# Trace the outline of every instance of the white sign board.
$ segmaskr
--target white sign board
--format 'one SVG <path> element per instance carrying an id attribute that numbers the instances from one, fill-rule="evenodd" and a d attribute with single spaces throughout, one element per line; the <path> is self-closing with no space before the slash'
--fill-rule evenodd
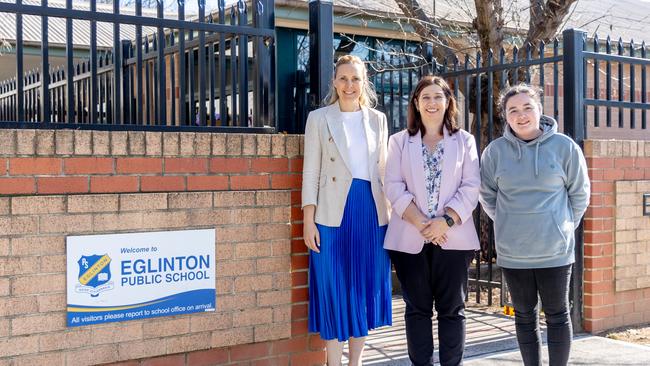
<path id="1" fill-rule="evenodd" d="M 208 311 L 214 311 L 216 302 L 215 275 L 215 229 L 76 236 L 67 236 L 67 325 L 71 327 L 84 325 Z"/>

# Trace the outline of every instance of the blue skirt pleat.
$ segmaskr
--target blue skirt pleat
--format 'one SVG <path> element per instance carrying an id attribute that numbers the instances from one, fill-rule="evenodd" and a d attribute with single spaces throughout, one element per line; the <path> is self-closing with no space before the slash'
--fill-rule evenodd
<path id="1" fill-rule="evenodd" d="M 320 253 L 310 251 L 309 280 L 309 332 L 320 332 L 321 339 L 345 341 L 352 337 L 365 337 L 369 330 L 386 325 L 391 325 L 392 318 L 391 301 L 391 273 L 390 262 L 387 252 L 382 248 L 387 226 L 379 226 L 374 200 L 372 194 L 370 182 L 359 179 L 353 179 L 346 201 L 341 227 L 333 227 L 317 224 L 321 240 Z"/>

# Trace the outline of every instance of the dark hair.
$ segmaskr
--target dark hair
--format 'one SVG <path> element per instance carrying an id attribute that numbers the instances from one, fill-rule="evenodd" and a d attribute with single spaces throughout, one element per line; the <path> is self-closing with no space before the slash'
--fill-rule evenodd
<path id="1" fill-rule="evenodd" d="M 450 87 L 444 79 L 438 76 L 427 75 L 421 78 L 416 87 L 409 101 L 407 113 L 407 129 L 410 136 L 415 135 L 419 131 L 423 137 L 426 133 L 426 129 L 422 121 L 420 113 L 416 107 L 419 96 L 424 88 L 433 85 L 438 85 L 442 90 L 448 103 L 443 119 L 443 126 L 446 127 L 450 134 L 454 134 L 460 129 L 457 124 L 456 118 L 458 113 L 457 104 Z"/>
<path id="2" fill-rule="evenodd" d="M 539 107 L 541 113 L 543 110 L 541 104 L 541 90 L 538 88 L 524 83 L 520 83 L 520 84 L 512 86 L 506 89 L 501 93 L 499 101 L 499 108 L 503 118 L 506 119 L 506 105 L 509 99 L 514 96 L 520 94 L 525 94 L 535 101 Z"/>

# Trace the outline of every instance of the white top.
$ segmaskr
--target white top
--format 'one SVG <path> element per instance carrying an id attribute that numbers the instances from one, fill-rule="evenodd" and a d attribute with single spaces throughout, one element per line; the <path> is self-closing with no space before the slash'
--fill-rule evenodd
<path id="1" fill-rule="evenodd" d="M 363 115 L 361 110 L 356 112 L 341 112 L 343 119 L 342 123 L 346 138 L 346 143 L 350 156 L 351 171 L 353 178 L 356 178 L 370 181 L 369 167 L 368 148 L 367 138 L 363 124 Z"/>

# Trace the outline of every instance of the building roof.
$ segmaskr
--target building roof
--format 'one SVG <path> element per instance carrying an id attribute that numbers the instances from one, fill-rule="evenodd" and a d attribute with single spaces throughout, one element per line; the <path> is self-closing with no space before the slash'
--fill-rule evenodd
<path id="1" fill-rule="evenodd" d="M 578 0 L 573 7 L 560 32 L 564 29 L 575 28 L 583 29 L 591 36 L 598 32 L 599 37 L 603 38 L 610 34 L 616 37 L 622 37 L 626 42 L 632 39 L 639 42 L 645 38 L 650 42 L 650 38 L 647 34 L 647 25 L 650 21 L 650 0 Z M 435 18 L 444 25 L 452 25 L 466 28 L 470 26 L 475 16 L 474 2 L 470 0 L 420 0 L 420 4 L 428 15 Z M 367 15 L 372 16 L 392 14 L 390 18 L 394 21 L 403 16 L 395 0 L 332 0 L 338 16 L 350 17 Z M 530 0 L 507 0 L 502 2 L 504 9 L 504 15 L 506 26 L 511 29 L 528 29 Z M 276 0 L 276 6 L 291 7 L 307 7 L 308 0 Z"/>
<path id="2" fill-rule="evenodd" d="M 607 36 L 620 37 L 627 42 L 633 38 L 638 44 L 647 37 L 646 25 L 650 20 L 650 0 L 577 0 L 562 28 L 579 28 L 585 30 L 591 36 L 597 33 L 602 38 Z M 475 16 L 474 3 L 470 0 L 419 0 L 425 12 L 439 21 L 446 27 L 468 28 Z M 349 17 L 382 17 L 390 21 L 396 21 L 403 16 L 395 0 L 333 0 L 336 18 Z M 511 0 L 503 2 L 506 26 L 511 29 L 527 29 L 529 0 Z M 23 16 L 23 38 L 26 43 L 40 44 L 40 16 Z M 49 45 L 66 45 L 65 19 L 57 18 L 49 18 Z M 89 47 L 89 22 L 77 20 L 74 23 L 73 43 L 79 48 Z M 0 39 L 15 40 L 15 14 L 0 13 Z M 98 47 L 112 48 L 112 24 L 97 22 Z M 286 9 L 307 7 L 309 0 L 275 0 L 276 8 L 281 7 Z M 122 25 L 120 30 L 122 39 L 135 39 L 135 26 Z M 48 0 L 49 7 L 65 8 L 65 0 Z M 97 4 L 97 11 L 112 13 L 112 4 Z M 74 4 L 75 9 L 89 10 L 89 3 L 76 0 Z M 143 9 L 143 16 L 156 17 L 155 9 Z M 132 6 L 120 9 L 122 14 L 135 14 Z M 40 0 L 23 0 L 23 4 L 40 5 Z M 143 26 L 143 34 L 155 32 L 155 28 Z M 172 12 L 166 12 L 165 17 L 175 19 L 176 15 Z M 231 5 L 237 0 L 226 0 L 226 8 Z M 16 0 L 0 0 L 0 2 L 13 2 Z M 191 13 L 193 9 L 189 8 L 187 13 Z M 195 17 L 187 14 L 188 19 Z M 209 4 L 207 11 L 212 10 Z"/>
<path id="3" fill-rule="evenodd" d="M 41 16 L 23 15 L 23 40 L 25 44 L 41 44 Z M 50 46 L 65 46 L 67 40 L 66 35 L 66 19 L 50 17 L 48 21 L 48 39 Z M 76 48 L 90 48 L 90 21 L 76 20 L 73 23 L 73 43 Z M 0 12 L 0 39 L 4 39 L 12 43 L 15 38 L 15 14 Z M 97 45 L 101 48 L 113 48 L 113 23 L 97 22 Z M 120 39 L 135 39 L 135 26 L 127 25 L 120 25 Z M 73 5 L 74 10 L 90 10 L 89 2 L 74 0 Z M 103 4 L 97 3 L 97 12 L 104 13 L 113 13 L 112 4 Z M 52 8 L 65 8 L 65 0 L 48 0 L 48 6 Z M 135 11 L 133 6 L 120 8 L 120 14 L 134 15 Z M 143 8 L 142 13 L 144 17 L 156 17 L 156 10 Z M 41 5 L 41 0 L 23 0 L 23 5 Z M 157 30 L 153 27 L 143 27 L 142 34 L 150 34 Z M 176 18 L 175 13 L 165 13 L 166 18 Z M 0 0 L 0 2 L 8 2 L 15 3 L 15 0 Z"/>

